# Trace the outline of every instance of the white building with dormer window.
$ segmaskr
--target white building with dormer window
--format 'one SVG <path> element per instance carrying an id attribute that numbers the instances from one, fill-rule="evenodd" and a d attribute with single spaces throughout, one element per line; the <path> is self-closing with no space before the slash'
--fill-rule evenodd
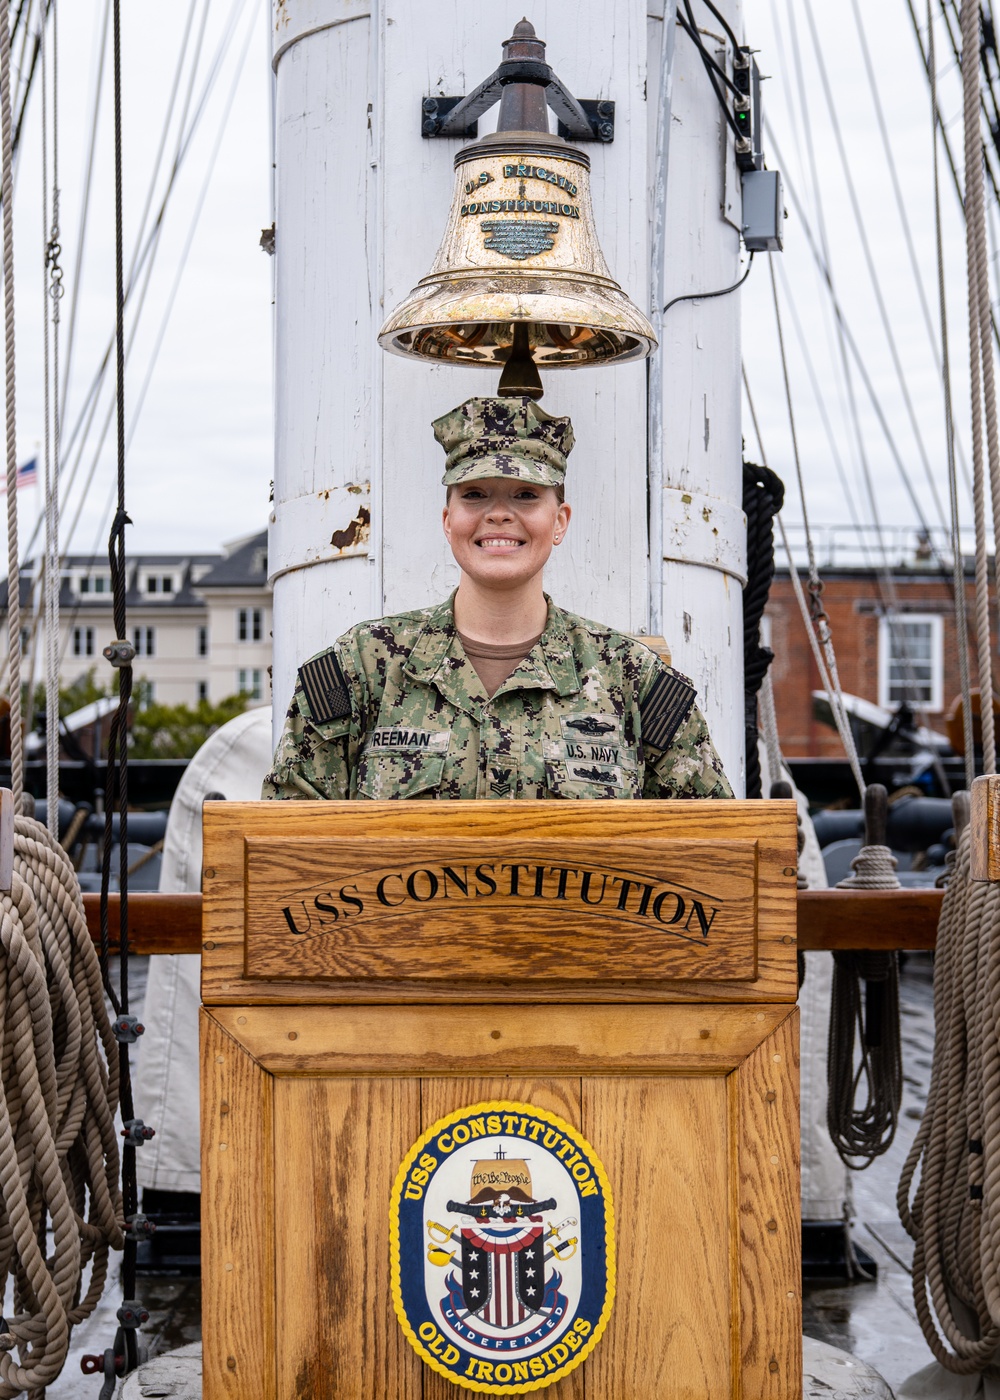
<path id="1" fill-rule="evenodd" d="M 225 546 L 222 553 L 207 555 L 140 555 L 127 560 L 127 599 L 128 639 L 135 648 L 134 677 L 143 697 L 160 703 L 193 705 L 204 698 L 214 703 L 242 691 L 251 705 L 270 704 L 270 670 L 272 650 L 271 594 L 267 581 L 267 534 L 263 531 Z M 62 560 L 60 596 L 60 680 L 64 687 L 93 669 L 98 683 L 114 684 L 114 672 L 101 653 L 115 637 L 110 571 L 104 559 L 71 555 Z M 44 681 L 44 623 L 41 617 L 42 578 L 40 562 L 22 566 L 20 585 L 22 620 L 22 678 Z M 7 619 L 7 581 L 0 583 L 0 610 Z M 0 655 L 6 657 L 7 629 L 3 626 Z"/>

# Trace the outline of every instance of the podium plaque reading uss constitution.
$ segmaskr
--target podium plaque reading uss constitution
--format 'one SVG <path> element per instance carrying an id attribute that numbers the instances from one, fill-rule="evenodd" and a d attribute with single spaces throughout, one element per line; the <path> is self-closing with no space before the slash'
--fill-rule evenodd
<path id="1" fill-rule="evenodd" d="M 206 804 L 202 1043 L 204 1397 L 429 1400 L 463 1393 L 520 1394 L 543 1388 L 561 1400 L 799 1399 L 801 1378 L 795 912 L 796 821 L 792 802 L 510 802 Z"/>

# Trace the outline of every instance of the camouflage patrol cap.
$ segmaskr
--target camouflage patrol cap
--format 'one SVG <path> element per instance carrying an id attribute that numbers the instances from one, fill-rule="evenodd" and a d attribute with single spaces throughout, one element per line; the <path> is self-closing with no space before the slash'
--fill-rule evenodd
<path id="1" fill-rule="evenodd" d="M 480 397 L 469 399 L 432 423 L 435 437 L 447 454 L 443 484 L 449 486 L 468 481 L 504 476 L 516 478 L 542 486 L 559 486 L 563 484 L 566 470 L 566 459 L 574 444 L 574 436 L 570 418 L 549 415 L 531 399 L 526 396 L 513 398 Z"/>

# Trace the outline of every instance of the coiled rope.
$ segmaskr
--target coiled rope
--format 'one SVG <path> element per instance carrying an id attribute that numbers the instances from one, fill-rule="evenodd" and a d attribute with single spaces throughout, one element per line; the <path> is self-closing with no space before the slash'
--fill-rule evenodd
<path id="1" fill-rule="evenodd" d="M 779 477 L 767 467 L 743 462 L 743 509 L 747 519 L 747 581 L 743 597 L 744 619 L 744 664 L 746 793 L 750 799 L 763 796 L 758 744 L 758 696 L 774 654 L 760 642 L 760 625 L 774 573 L 774 517 L 781 509 L 784 498 L 784 487 Z M 779 771 L 773 774 L 776 779 L 781 776 Z"/>
<path id="2" fill-rule="evenodd" d="M 955 1374 L 1000 1376 L 1000 1155 L 1000 886 L 970 881 L 969 794 L 961 793 L 952 798 L 957 842 L 938 927 L 934 983 L 935 1042 L 928 1099 L 920 1128 L 903 1169 L 896 1198 L 900 1219 L 915 1242 L 912 1276 L 915 1305 L 925 1338 L 939 1364 Z M 996 772 L 996 739 L 993 718 L 992 648 L 988 591 L 983 434 L 985 419 L 994 519 L 994 542 L 1000 529 L 1000 459 L 992 348 L 980 122 L 980 5 L 964 0 L 961 11 L 969 310 L 971 414 L 976 535 L 976 632 L 979 654 L 984 773 Z"/>
<path id="3" fill-rule="evenodd" d="M 969 794 L 961 793 L 952 800 L 958 841 L 939 924 L 934 976 L 935 1049 L 926 1110 L 899 1181 L 897 1204 L 902 1223 L 915 1242 L 912 1276 L 914 1300 L 924 1336 L 939 1363 L 952 1373 L 1000 1375 L 993 1358 L 1000 1344 L 1000 1027 L 997 1015 L 1000 993 L 1000 886 L 970 881 Z M 919 1185 L 912 1190 L 919 1167 Z"/>
<path id="4" fill-rule="evenodd" d="M 0 1009 L 3 1026 L 2 1075 L 0 1079 L 0 1280 L 14 1285 L 14 1314 L 0 1328 L 0 1397 L 37 1394 L 60 1373 L 69 1350 L 71 1328 L 92 1313 L 103 1292 L 110 1249 L 122 1249 L 124 1238 L 114 1117 L 118 1094 L 117 1046 L 106 1014 L 98 960 L 87 926 L 78 884 L 67 854 L 39 822 L 22 817 L 16 819 L 15 868 L 11 893 L 0 897 Z M 52 1254 L 45 1258 L 46 1225 L 51 1229 Z"/>
<path id="5" fill-rule="evenodd" d="M 110 1248 L 124 1248 L 124 1218 L 115 1123 L 120 1073 L 120 1049 L 105 1010 L 100 966 L 89 932 L 75 870 L 52 834 L 31 818 L 16 814 L 11 892 L 0 894 L 0 1010 L 3 1044 L 0 1060 L 0 1271 L 4 1292 L 13 1284 L 13 1316 L 0 1321 L 0 1398 L 26 1393 L 38 1400 L 66 1363 L 72 1327 L 93 1311 L 103 1292 Z M 13 813 L 20 814 L 23 796 L 23 744 L 20 685 L 19 558 L 17 524 L 16 441 L 9 0 L 0 0 L 0 144 L 3 245 L 11 756 Z"/>
<path id="6" fill-rule="evenodd" d="M 899 965 L 897 952 L 835 950 L 828 1044 L 827 1078 L 828 1082 L 827 1123 L 834 1146 L 847 1166 L 860 1171 L 889 1149 L 895 1135 L 902 1094 L 902 1071 L 899 1002 Z M 865 794 L 866 835 L 864 845 L 852 862 L 852 873 L 839 882 L 837 888 L 873 890 L 899 890 L 895 857 L 885 841 L 887 793 L 882 784 L 869 784 Z"/>

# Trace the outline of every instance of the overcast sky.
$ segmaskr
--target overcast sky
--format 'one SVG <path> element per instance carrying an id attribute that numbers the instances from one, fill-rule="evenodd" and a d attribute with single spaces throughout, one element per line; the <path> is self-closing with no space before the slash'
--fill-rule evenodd
<path id="1" fill-rule="evenodd" d="M 174 112 L 152 201 L 157 209 L 176 148 L 189 83 L 188 122 L 202 109 L 179 169 L 155 253 L 141 316 L 137 293 L 129 316 L 136 338 L 128 368 L 130 551 L 212 550 L 266 524 L 271 468 L 271 264 L 257 244 L 269 214 L 267 7 L 261 0 L 130 0 L 123 8 L 126 217 L 126 265 L 132 260 L 168 110 Z M 907 251 L 850 2 L 823 6 L 807 0 L 746 0 L 745 29 L 765 75 L 765 109 L 776 139 L 766 147 L 769 167 L 781 167 L 820 236 L 802 99 L 806 106 L 835 287 L 911 485 L 905 484 L 861 377 L 851 372 L 878 516 L 885 525 L 942 523 L 890 352 L 849 197 L 808 20 L 813 16 L 878 279 L 938 499 L 948 508 L 941 383 Z M 815 526 L 871 520 L 832 316 L 789 189 L 786 246 L 777 271 L 796 425 L 810 516 Z M 938 340 L 929 93 L 905 0 L 863 4 L 864 22 L 925 294 Z M 82 257 L 65 424 L 73 432 L 113 326 L 113 206 L 110 71 L 105 74 L 87 235 Z M 42 437 L 40 85 L 36 80 L 17 176 L 18 436 L 21 459 L 32 456 Z M 60 142 L 63 262 L 70 294 L 74 285 L 93 94 L 105 0 L 60 4 Z M 789 523 L 801 518 L 767 258 L 759 255 L 742 295 L 744 357 L 769 462 L 787 481 Z M 106 383 L 67 498 L 63 535 L 73 553 L 103 550 L 114 465 L 114 426 L 98 449 L 112 388 Z M 968 399 L 964 237 L 950 174 L 942 163 L 942 194 L 956 416 L 967 443 Z M 962 148 L 959 76 L 942 28 L 938 34 L 939 95 L 957 159 Z M 828 439 L 792 309 L 815 367 L 834 441 Z M 176 97 L 172 93 L 187 24 L 193 25 Z M 69 292 L 61 305 L 64 360 L 71 312 Z M 36 492 L 20 491 L 27 524 L 37 508 Z M 756 439 L 746 413 L 747 456 L 757 456 Z M 79 456 L 75 447 L 63 455 L 69 472 Z M 963 517 L 971 519 L 968 493 L 962 486 Z M 171 298 L 190 241 L 176 299 Z"/>

